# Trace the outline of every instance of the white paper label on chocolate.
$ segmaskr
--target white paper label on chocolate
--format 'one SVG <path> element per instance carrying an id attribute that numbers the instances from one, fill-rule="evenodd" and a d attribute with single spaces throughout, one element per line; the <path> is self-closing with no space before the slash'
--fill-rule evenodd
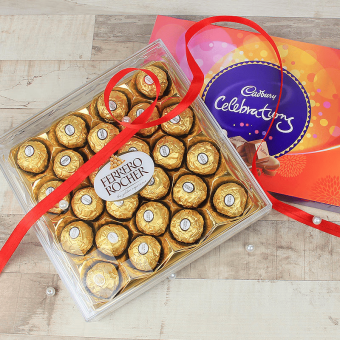
<path id="1" fill-rule="evenodd" d="M 190 228 L 191 224 L 190 220 L 188 219 L 183 219 L 180 223 L 180 227 L 183 231 L 187 231 Z"/>
<path id="2" fill-rule="evenodd" d="M 107 138 L 108 134 L 106 130 L 104 129 L 100 129 L 97 131 L 97 135 L 100 140 L 103 140 Z"/>
<path id="3" fill-rule="evenodd" d="M 202 165 L 204 165 L 208 163 L 208 156 L 206 154 L 202 153 L 198 154 L 197 158 L 198 162 Z"/>
<path id="4" fill-rule="evenodd" d="M 137 151 L 137 148 L 133 147 L 131 147 L 127 150 L 130 151 Z"/>
<path id="5" fill-rule="evenodd" d="M 162 146 L 161 146 L 159 151 L 162 157 L 166 157 L 170 154 L 170 150 L 168 146 L 164 145 Z"/>
<path id="6" fill-rule="evenodd" d="M 146 84 L 150 85 L 154 83 L 153 79 L 148 75 L 144 77 L 144 80 Z"/>
<path id="7" fill-rule="evenodd" d="M 189 193 L 193 192 L 195 188 L 193 184 L 190 182 L 185 182 L 182 187 L 185 192 Z"/>
<path id="8" fill-rule="evenodd" d="M 117 243 L 119 239 L 117 234 L 113 232 L 110 232 L 107 237 L 109 241 L 113 244 Z"/>
<path id="9" fill-rule="evenodd" d="M 148 247 L 147 243 L 144 242 L 142 243 L 138 246 L 138 250 L 141 255 L 145 255 L 148 251 L 149 249 L 149 245 Z"/>
<path id="10" fill-rule="evenodd" d="M 60 163 L 62 166 L 66 166 L 70 164 L 71 160 L 71 158 L 67 155 L 66 155 L 62 157 L 60 161 Z"/>
<path id="11" fill-rule="evenodd" d="M 78 237 L 80 233 L 79 229 L 76 227 L 74 227 L 70 229 L 69 234 L 71 239 L 74 239 Z"/>
<path id="12" fill-rule="evenodd" d="M 144 220 L 147 222 L 151 222 L 153 220 L 154 216 L 153 212 L 149 210 L 146 210 L 143 215 Z"/>
<path id="13" fill-rule="evenodd" d="M 175 116 L 174 118 L 170 119 L 170 122 L 174 124 L 178 124 L 179 123 L 181 119 L 179 115 Z"/>
<path id="14" fill-rule="evenodd" d="M 35 150 L 34 150 L 33 146 L 29 145 L 27 146 L 26 146 L 24 151 L 26 156 L 29 157 L 30 157 L 34 154 Z"/>
<path id="15" fill-rule="evenodd" d="M 137 110 L 136 113 L 136 117 L 139 117 L 144 111 L 144 109 L 141 109 L 141 108 Z"/>
<path id="16" fill-rule="evenodd" d="M 226 195 L 224 199 L 225 205 L 230 206 L 232 206 L 234 204 L 235 200 L 234 196 L 230 194 Z"/>
<path id="17" fill-rule="evenodd" d="M 48 195 L 52 193 L 52 192 L 56 189 L 52 187 L 48 187 L 46 190 L 46 195 Z"/>
<path id="18" fill-rule="evenodd" d="M 154 177 L 152 177 L 148 184 L 148 186 L 150 186 L 154 185 L 155 181 Z"/>
<path id="19" fill-rule="evenodd" d="M 124 203 L 124 202 L 122 199 L 121 201 L 117 201 L 113 203 L 118 207 L 121 207 Z"/>
<path id="20" fill-rule="evenodd" d="M 63 210 L 66 210 L 68 208 L 69 204 L 69 202 L 63 199 L 59 202 L 59 208 Z"/>
<path id="21" fill-rule="evenodd" d="M 124 162 L 115 168 L 110 170 L 110 161 L 99 171 L 94 180 L 94 189 L 99 197 L 106 201 L 113 201 L 117 206 L 117 201 L 122 201 L 127 198 L 132 196 L 140 191 L 149 183 L 154 173 L 154 163 L 151 157 L 146 153 L 139 151 L 133 151 L 120 155 L 119 158 Z"/>
<path id="22" fill-rule="evenodd" d="M 113 101 L 109 101 L 109 107 L 111 111 L 112 111 L 116 110 L 117 106 L 115 102 Z"/>
<path id="23" fill-rule="evenodd" d="M 75 129 L 72 125 L 68 124 L 67 126 L 66 124 L 64 131 L 65 129 L 65 133 L 69 136 L 71 136 L 75 133 Z"/>
<path id="24" fill-rule="evenodd" d="M 94 281 L 96 285 L 101 286 L 103 286 L 105 283 L 105 277 L 101 274 L 96 274 L 94 277 Z"/>
<path id="25" fill-rule="evenodd" d="M 83 195 L 81 198 L 81 202 L 85 205 L 90 205 L 92 203 L 92 199 L 91 196 L 87 195 Z"/>

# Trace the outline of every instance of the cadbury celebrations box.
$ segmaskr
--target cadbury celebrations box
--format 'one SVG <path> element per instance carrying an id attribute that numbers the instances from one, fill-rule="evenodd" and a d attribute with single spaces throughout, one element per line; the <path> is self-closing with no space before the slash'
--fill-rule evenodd
<path id="1" fill-rule="evenodd" d="M 271 210 L 270 202 L 202 100 L 198 97 L 190 107 L 169 121 L 158 126 L 142 129 L 111 157 L 109 162 L 96 170 L 74 190 L 48 211 L 34 226 L 38 238 L 86 320 L 93 320 L 119 307 L 253 223 Z M 150 119 L 156 119 L 169 113 L 181 100 L 188 88 L 189 81 L 161 40 L 157 40 L 122 63 L 99 76 L 53 104 L 0 138 L 1 168 L 26 213 L 40 201 L 52 192 L 99 151 L 124 128 L 111 117 L 121 121 L 133 121 L 152 103 L 156 95 L 153 79 L 141 70 L 127 76 L 111 91 L 109 102 L 110 112 L 106 109 L 103 99 L 103 91 L 113 75 L 126 67 L 147 68 L 158 77 L 161 88 L 160 97 Z"/>
<path id="2" fill-rule="evenodd" d="M 301 199 L 301 203 L 307 200 L 324 203 L 318 207 L 327 209 L 327 205 L 340 206 L 340 177 L 339 173 L 340 159 L 340 68 L 340 50 L 286 39 L 273 37 L 281 56 L 284 67 L 283 90 L 282 97 L 275 121 L 257 160 L 257 168 L 261 169 L 260 183 L 268 191 Z M 267 42 L 261 35 L 239 30 L 221 27 L 213 25 L 201 30 L 189 43 L 190 50 L 205 75 L 205 82 L 200 96 L 223 129 L 227 130 L 229 138 L 246 164 L 250 166 L 254 151 L 267 131 L 276 107 L 280 84 L 280 72 L 275 54 Z M 161 38 L 190 80 L 191 74 L 185 58 L 185 49 L 184 34 L 193 22 L 158 15 L 150 41 Z"/>

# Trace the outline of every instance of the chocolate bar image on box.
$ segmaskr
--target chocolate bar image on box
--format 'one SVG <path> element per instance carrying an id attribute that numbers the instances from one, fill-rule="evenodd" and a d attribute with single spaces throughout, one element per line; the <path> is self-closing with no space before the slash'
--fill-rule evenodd
<path id="1" fill-rule="evenodd" d="M 243 137 L 239 136 L 237 136 L 229 138 L 230 141 L 235 148 L 238 153 L 242 156 L 246 155 L 245 147 L 245 143 L 247 143 L 247 142 Z"/>
<path id="2" fill-rule="evenodd" d="M 248 142 L 242 136 L 237 136 L 229 138 L 234 147 L 248 167 L 251 167 L 252 161 L 258 147 L 261 146 L 257 153 L 256 162 L 257 167 L 262 170 L 264 174 L 271 176 L 275 176 L 280 165 L 280 162 L 274 157 L 269 155 L 268 147 L 266 142 L 261 140 L 261 139 Z"/>
<path id="3" fill-rule="evenodd" d="M 244 144 L 248 162 L 251 163 L 254 157 L 255 154 L 256 156 L 256 163 L 264 162 L 269 160 L 269 154 L 268 147 L 266 142 L 261 140 L 255 140 L 253 141 L 247 142 Z"/>

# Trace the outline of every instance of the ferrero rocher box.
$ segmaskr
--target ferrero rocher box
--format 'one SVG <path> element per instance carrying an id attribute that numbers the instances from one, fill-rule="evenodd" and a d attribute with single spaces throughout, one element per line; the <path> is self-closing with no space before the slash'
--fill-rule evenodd
<path id="1" fill-rule="evenodd" d="M 109 162 L 100 167 L 49 211 L 34 227 L 39 239 L 86 320 L 91 320 L 115 309 L 226 240 L 270 211 L 271 204 L 201 99 L 197 98 L 193 104 L 179 115 L 162 125 L 142 129 L 111 157 Z M 111 69 L 47 108 L 21 125 L 1 137 L 1 168 L 26 213 L 66 180 L 120 132 L 124 128 L 113 119 L 112 115 L 119 120 L 133 121 L 151 104 L 156 95 L 154 80 L 141 70 L 126 78 L 112 90 L 109 101 L 111 113 L 106 109 L 102 94 L 110 78 L 120 70 L 127 67 L 149 68 L 158 78 L 162 89 L 151 121 L 167 114 L 180 102 L 188 87 L 188 81 L 162 42 L 158 39 L 117 67 Z"/>

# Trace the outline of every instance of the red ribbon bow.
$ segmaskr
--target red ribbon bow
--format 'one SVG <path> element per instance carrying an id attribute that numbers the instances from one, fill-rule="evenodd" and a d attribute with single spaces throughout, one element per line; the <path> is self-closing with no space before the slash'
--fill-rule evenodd
<path id="1" fill-rule="evenodd" d="M 193 103 L 199 94 L 204 83 L 204 75 L 200 68 L 189 51 L 188 44 L 191 38 L 199 31 L 203 28 L 211 24 L 224 21 L 238 23 L 246 25 L 254 29 L 264 36 L 273 48 L 279 61 L 281 73 L 281 81 L 279 97 L 274 116 L 263 140 L 265 140 L 274 121 L 279 105 L 282 93 L 283 79 L 283 71 L 282 62 L 277 47 L 271 37 L 258 25 L 254 22 L 245 18 L 233 16 L 217 16 L 202 20 L 192 25 L 185 34 L 186 50 L 186 55 L 189 67 L 193 75 L 193 79 L 187 93 L 179 104 L 168 114 L 156 120 L 149 122 L 148 121 L 157 102 L 160 89 L 160 85 L 158 79 L 151 71 L 143 69 L 129 68 L 119 71 L 109 82 L 104 93 L 104 99 L 107 110 L 111 112 L 109 105 L 109 96 L 113 88 L 121 78 L 133 71 L 141 70 L 148 74 L 153 80 L 156 86 L 157 94 L 156 98 L 152 104 L 137 118 L 132 123 L 118 122 L 127 128 L 114 138 L 101 150 L 81 167 L 68 179 L 64 182 L 50 194 L 29 211 L 16 227 L 13 232 L 0 251 L 0 273 L 31 226 L 51 208 L 55 205 L 82 182 L 94 171 L 108 160 L 110 156 L 125 144 L 138 130 L 161 124 L 177 116 Z M 266 192 L 272 203 L 274 209 L 298 221 L 338 237 L 340 236 L 340 229 L 338 225 L 324 220 L 318 225 L 313 224 L 313 216 L 296 208 L 277 200 L 273 196 Z M 253 174 L 259 182 L 256 166 L 256 153 L 253 160 L 252 169 Z"/>

